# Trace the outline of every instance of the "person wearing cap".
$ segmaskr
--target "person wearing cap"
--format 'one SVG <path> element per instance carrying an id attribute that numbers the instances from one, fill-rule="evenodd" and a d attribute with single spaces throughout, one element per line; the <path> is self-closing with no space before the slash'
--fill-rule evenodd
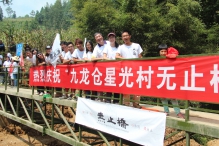
<path id="1" fill-rule="evenodd" d="M 115 60 L 117 50 L 118 50 L 119 45 L 116 41 L 116 37 L 115 33 L 112 32 L 108 34 L 108 38 L 110 46 L 111 47 L 108 47 L 104 48 L 103 53 L 103 55 L 104 59 Z"/>
<path id="2" fill-rule="evenodd" d="M 142 56 L 141 54 L 143 51 L 140 45 L 136 43 L 131 42 L 131 33 L 128 31 L 123 31 L 122 34 L 122 39 L 124 43 L 123 45 L 119 46 L 119 47 L 116 53 L 116 58 L 119 59 L 123 59 L 138 58 L 142 58 Z M 134 98 L 135 102 L 133 102 L 133 107 L 138 108 L 143 108 L 139 105 L 140 97 L 141 96 L 135 95 L 134 94 L 133 100 Z M 124 105 L 129 105 L 130 103 L 130 95 L 126 94 L 123 94 L 123 96 L 124 102 L 123 100 Z"/>
<path id="3" fill-rule="evenodd" d="M 162 57 L 172 58 L 176 58 L 177 57 L 179 53 L 178 52 L 175 48 L 171 47 L 167 48 L 169 47 L 165 44 L 160 44 L 158 47 L 159 55 Z M 182 118 L 184 118 L 184 115 L 180 112 L 180 108 L 178 106 L 178 101 L 175 99 L 171 99 L 171 102 L 173 106 L 175 112 L 177 116 L 177 117 Z M 161 101 L 163 105 L 164 109 L 164 111 L 168 116 L 169 114 L 168 99 L 164 98 L 162 98 Z"/>
<path id="4" fill-rule="evenodd" d="M 116 37 L 115 33 L 111 32 L 107 35 L 108 37 L 108 39 L 110 47 L 108 47 L 104 48 L 103 53 L 103 55 L 104 59 L 109 60 L 115 60 L 117 50 L 118 50 L 119 45 L 116 41 Z M 112 94 L 114 98 L 118 99 L 120 95 L 121 94 L 115 93 L 113 94 L 109 92 L 107 92 L 106 95 L 108 97 L 112 97 Z M 117 103 L 120 101 L 116 100 L 113 100 L 113 103 Z M 109 102 L 111 101 L 107 99 L 106 101 Z"/>

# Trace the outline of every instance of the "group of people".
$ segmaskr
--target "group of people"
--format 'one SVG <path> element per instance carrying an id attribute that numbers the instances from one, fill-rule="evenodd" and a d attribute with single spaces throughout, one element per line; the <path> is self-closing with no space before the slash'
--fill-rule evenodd
<path id="1" fill-rule="evenodd" d="M 6 80 L 7 77 L 8 80 L 9 86 L 10 84 L 12 88 L 13 87 L 18 85 L 18 71 L 20 68 L 20 58 L 17 56 L 12 56 L 11 53 L 7 53 L 6 58 L 5 56 L 5 60 L 4 61 L 3 55 L 0 55 L 1 74 L 3 78 L 2 77 L 2 81 L 1 84 L 5 84 Z M 5 71 L 7 74 L 7 76 L 5 76 Z"/>
<path id="2" fill-rule="evenodd" d="M 76 63 L 82 61 L 87 61 L 108 60 L 123 59 L 138 58 L 142 58 L 142 54 L 143 50 L 140 45 L 131 41 L 131 33 L 128 31 L 123 31 L 121 35 L 124 43 L 120 46 L 116 41 L 116 34 L 112 32 L 108 34 L 108 40 L 104 40 L 102 33 L 95 33 L 94 36 L 96 43 L 95 47 L 93 42 L 89 40 L 85 43 L 85 47 L 84 49 L 83 42 L 80 38 L 76 39 L 74 43 L 62 41 L 60 44 L 62 49 L 62 51 L 56 64 L 69 64 Z M 44 54 L 36 50 L 31 50 L 30 48 L 26 48 L 26 56 L 27 56 L 26 60 L 31 62 L 34 65 L 38 66 L 47 65 L 51 65 L 50 55 L 52 51 L 51 46 L 47 46 Z M 160 56 L 165 56 L 169 58 L 174 58 L 178 55 L 178 51 L 175 49 L 168 49 L 167 44 L 162 44 L 158 46 Z M 64 89 L 64 94 L 62 94 L 62 88 L 56 88 L 56 93 L 55 97 L 62 99 L 67 99 L 71 100 L 74 97 L 75 89 L 69 88 Z M 138 108 L 143 108 L 139 105 L 140 99 L 140 95 L 133 95 L 133 107 Z M 130 95 L 124 93 L 123 98 L 123 104 L 129 106 L 130 104 Z M 178 117 L 183 117 L 180 110 L 177 106 L 178 104 L 177 100 L 171 102 L 176 106 L 174 109 Z M 37 87 L 37 94 L 41 95 L 45 94 L 44 87 Z M 93 93 L 91 94 L 101 95 L 104 93 L 93 91 L 84 91 L 88 94 Z M 166 104 L 164 107 L 166 113 L 168 114 L 169 110 Z M 113 93 L 106 93 L 106 97 L 111 97 Z M 114 98 L 119 98 L 119 94 L 114 93 Z M 162 103 L 167 104 L 167 101 L 166 99 L 162 99 Z M 112 102 L 106 99 L 105 102 Z M 49 87 L 45 89 L 49 92 Z M 68 96 L 69 90 L 70 92 L 70 96 Z M 88 98 L 90 97 L 86 96 Z"/>

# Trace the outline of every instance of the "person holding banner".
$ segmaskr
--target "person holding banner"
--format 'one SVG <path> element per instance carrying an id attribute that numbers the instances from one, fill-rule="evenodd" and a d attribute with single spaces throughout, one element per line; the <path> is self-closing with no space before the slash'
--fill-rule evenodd
<path id="1" fill-rule="evenodd" d="M 68 64 L 72 64 L 73 62 L 73 58 L 72 56 L 75 49 L 74 50 L 74 46 L 72 42 L 68 42 L 67 45 L 68 51 L 65 55 L 64 57 L 63 64 L 67 65 Z M 65 96 L 59 98 L 61 99 L 65 99 L 67 98 L 68 100 L 72 100 L 72 97 L 74 97 L 75 91 L 75 89 L 66 88 L 65 89 Z M 69 98 L 68 95 L 69 89 L 70 89 L 70 93 L 71 91 Z"/>
<path id="2" fill-rule="evenodd" d="M 89 40 L 85 43 L 86 51 L 83 56 L 83 59 L 87 61 L 91 61 L 92 57 L 93 50 L 94 50 L 93 46 L 93 42 L 90 40 Z"/>
<path id="3" fill-rule="evenodd" d="M 143 51 L 140 45 L 136 43 L 131 42 L 131 33 L 128 31 L 123 31 L 122 34 L 122 39 L 124 43 L 123 45 L 119 46 L 119 47 L 116 54 L 116 58 L 119 59 L 123 59 L 138 58 L 142 58 L 142 56 L 141 54 Z M 139 105 L 140 97 L 141 96 L 134 95 L 133 100 L 135 100 L 135 102 L 133 102 L 133 107 L 138 108 L 143 108 Z M 130 95 L 126 94 L 123 94 L 123 104 L 129 106 L 130 102 Z"/>
<path id="4" fill-rule="evenodd" d="M 160 44 L 158 47 L 159 55 L 162 56 L 169 58 L 173 58 L 173 59 L 177 57 L 179 53 L 178 52 L 175 48 L 171 47 L 168 48 L 166 44 Z M 178 101 L 175 99 L 171 99 L 171 102 L 173 106 L 175 112 L 177 116 L 177 117 L 182 118 L 184 118 L 184 115 L 180 112 L 180 108 L 178 106 Z M 164 109 L 164 111 L 168 116 L 169 114 L 168 99 L 164 98 L 162 98 L 161 101 L 163 105 Z"/>
<path id="5" fill-rule="evenodd" d="M 118 50 L 119 45 L 116 41 L 116 37 L 115 33 L 112 32 L 108 34 L 108 38 L 110 47 L 106 47 L 103 51 L 103 55 L 104 59 L 109 60 L 115 60 L 117 50 Z M 111 94 L 113 93 L 107 92 L 106 95 L 108 97 L 112 97 L 113 94 L 114 97 L 115 98 L 118 100 L 113 100 L 113 103 L 119 103 L 118 98 L 119 100 L 120 94 L 118 93 Z M 109 102 L 111 102 L 108 99 L 106 100 Z"/>
<path id="6" fill-rule="evenodd" d="M 43 54 L 44 53 L 38 52 L 37 51 L 36 58 L 36 65 L 39 66 L 46 66 L 46 63 L 45 58 Z M 44 86 L 37 86 L 37 92 L 38 92 L 40 96 L 44 95 Z"/>
<path id="7" fill-rule="evenodd" d="M 72 55 L 74 63 L 75 62 L 81 62 L 83 60 L 83 56 L 85 53 L 85 51 L 83 45 L 83 41 L 81 39 L 77 38 L 75 41 L 75 47 L 76 45 L 77 49 L 75 49 L 73 54 Z"/>
<path id="8" fill-rule="evenodd" d="M 86 51 L 83 56 L 83 59 L 86 61 L 91 61 L 92 57 L 93 50 L 94 50 L 93 46 L 93 42 L 90 40 L 88 40 L 85 44 Z M 97 95 L 97 92 L 95 91 L 86 90 L 84 91 L 86 95 L 87 100 L 88 99 L 95 100 L 95 97 L 91 97 L 90 95 L 92 94 L 93 95 Z"/>
<path id="9" fill-rule="evenodd" d="M 103 50 L 106 49 L 106 50 L 111 49 L 108 47 L 110 47 L 107 43 L 107 42 L 103 40 L 103 37 L 101 33 L 98 32 L 94 34 L 95 39 L 97 44 L 94 48 L 94 50 L 92 56 L 92 61 L 103 60 L 104 58 L 103 54 Z"/>
<path id="10" fill-rule="evenodd" d="M 95 39 L 97 44 L 94 48 L 94 50 L 92 54 L 92 59 L 90 60 L 94 61 L 103 60 L 104 58 L 103 54 L 103 50 L 106 49 L 108 50 L 108 47 L 110 50 L 109 46 L 110 48 L 109 43 L 108 45 L 106 40 L 105 42 L 101 33 L 98 32 L 94 34 Z M 98 96 L 102 96 L 103 94 L 103 92 L 98 92 L 98 94 L 97 92 Z M 98 99 L 98 100 L 102 101 L 102 99 Z"/>

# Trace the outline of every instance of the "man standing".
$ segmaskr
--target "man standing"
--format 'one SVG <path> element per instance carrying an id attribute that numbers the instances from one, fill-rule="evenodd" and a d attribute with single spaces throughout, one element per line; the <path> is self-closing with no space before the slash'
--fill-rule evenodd
<path id="1" fill-rule="evenodd" d="M 107 42 L 103 40 L 103 37 L 101 33 L 95 33 L 94 36 L 97 44 L 94 49 L 92 56 L 92 59 L 93 61 L 98 60 L 102 60 L 103 58 L 103 51 L 104 49 L 108 50 L 107 48 L 111 49 L 108 47 L 110 47 L 107 43 Z"/>
<path id="2" fill-rule="evenodd" d="M 93 51 L 91 60 L 93 61 L 102 60 L 104 59 L 104 54 L 103 56 L 104 50 L 104 49 L 109 50 L 110 48 L 109 44 L 107 44 L 107 42 L 103 40 L 103 37 L 101 33 L 98 32 L 94 34 L 95 39 L 97 44 L 94 48 L 94 51 Z M 98 96 L 103 96 L 103 92 L 97 92 Z M 103 101 L 102 100 L 101 98 L 99 99 L 97 100 L 99 100 Z"/>
<path id="3" fill-rule="evenodd" d="M 141 54 L 143 51 L 140 45 L 136 43 L 131 42 L 131 33 L 128 31 L 123 31 L 122 34 L 122 39 L 124 43 L 123 45 L 119 46 L 119 47 L 116 54 L 116 58 L 123 59 L 138 58 L 142 58 L 142 56 Z M 140 96 L 134 95 L 133 100 L 136 102 L 133 102 L 133 107 L 137 108 L 141 108 L 140 104 L 139 106 Z M 123 99 L 124 99 L 123 103 L 126 105 L 129 105 L 130 101 L 130 95 L 126 94 L 123 94 Z"/>

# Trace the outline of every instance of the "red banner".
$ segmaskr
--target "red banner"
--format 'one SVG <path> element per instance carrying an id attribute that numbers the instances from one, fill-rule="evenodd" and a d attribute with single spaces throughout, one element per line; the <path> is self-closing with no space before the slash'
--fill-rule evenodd
<path id="1" fill-rule="evenodd" d="M 203 56 L 199 57 L 191 57 L 172 59 L 136 60 L 129 60 L 106 62 L 93 62 L 71 65 L 59 65 L 55 68 L 51 66 L 39 67 L 32 67 L 30 70 L 30 86 L 44 86 L 68 88 L 99 91 L 129 94 L 144 95 L 146 96 L 175 98 L 177 99 L 198 101 L 219 103 L 219 66 L 218 68 L 219 60 L 219 56 Z"/>

